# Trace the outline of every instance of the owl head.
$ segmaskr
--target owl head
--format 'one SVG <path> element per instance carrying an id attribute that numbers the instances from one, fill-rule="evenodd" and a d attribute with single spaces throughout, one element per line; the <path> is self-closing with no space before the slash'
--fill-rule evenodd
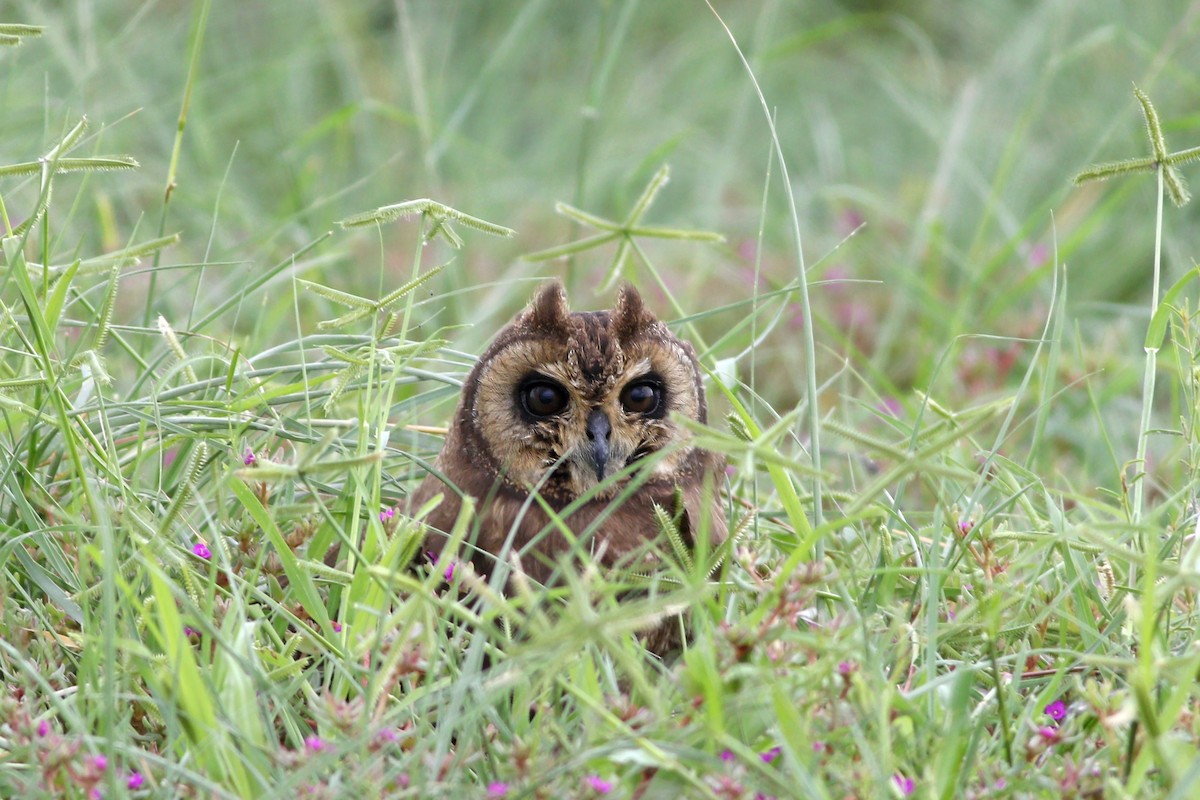
<path id="1" fill-rule="evenodd" d="M 458 423 L 469 427 L 477 458 L 507 484 L 524 488 L 540 485 L 543 496 L 564 502 L 589 492 L 598 497 L 612 496 L 621 482 L 607 479 L 651 454 L 667 451 L 653 466 L 655 476 L 672 474 L 691 452 L 688 431 L 675 421 L 672 415 L 705 422 L 707 410 L 695 351 L 645 309 L 639 293 L 630 286 L 623 287 L 613 310 L 570 312 L 562 285 L 554 281 L 541 289 L 529 306 L 497 335 L 465 383 Z"/>

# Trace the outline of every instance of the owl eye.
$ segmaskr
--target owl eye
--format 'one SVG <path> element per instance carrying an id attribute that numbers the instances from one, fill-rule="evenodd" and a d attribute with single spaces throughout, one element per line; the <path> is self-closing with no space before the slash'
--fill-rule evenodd
<path id="1" fill-rule="evenodd" d="M 566 390 L 560 385 L 544 380 L 534 380 L 524 385 L 520 391 L 520 397 L 523 409 L 533 416 L 541 418 L 553 416 L 561 412 L 566 408 L 568 399 Z"/>
<path id="2" fill-rule="evenodd" d="M 660 407 L 662 396 L 662 389 L 658 383 L 651 381 L 638 381 L 627 386 L 621 391 L 620 400 L 625 411 L 631 413 L 652 414 Z"/>

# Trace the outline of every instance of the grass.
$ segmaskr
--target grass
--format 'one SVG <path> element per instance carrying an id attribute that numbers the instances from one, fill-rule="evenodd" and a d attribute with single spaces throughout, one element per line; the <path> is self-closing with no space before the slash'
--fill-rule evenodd
<path id="1" fill-rule="evenodd" d="M 5 267 L 0 289 L 0 795 L 27 797 L 1192 797 L 1200 778 L 1196 648 L 1200 445 L 1194 206 L 1162 207 L 1163 196 L 1180 198 L 1197 132 L 1195 10 L 1043 2 L 965 10 L 953 22 L 909 4 L 845 4 L 814 11 L 763 1 L 711 10 L 629 0 L 564 11 L 552 5 L 342 4 L 314 1 L 274 6 L 197 3 L 191 16 L 156 4 L 65 10 L 27 3 L 0 18 L 0 219 Z M 702 356 L 713 419 L 696 437 L 730 459 L 724 497 L 739 543 L 712 581 L 681 573 L 632 601 L 620 577 L 588 569 L 550 590 L 521 583 L 507 597 L 458 564 L 411 567 L 422 531 L 403 499 L 432 463 L 461 381 L 488 339 L 547 276 L 563 277 L 576 308 L 605 307 L 616 279 L 631 280 Z M 635 630 L 680 604 L 692 608 L 686 653 L 662 663 L 638 646 Z M 1159 110 L 1147 149 L 1130 83 Z M 1070 177 L 1110 158 L 1090 176 L 1114 179 L 1072 188 Z"/>

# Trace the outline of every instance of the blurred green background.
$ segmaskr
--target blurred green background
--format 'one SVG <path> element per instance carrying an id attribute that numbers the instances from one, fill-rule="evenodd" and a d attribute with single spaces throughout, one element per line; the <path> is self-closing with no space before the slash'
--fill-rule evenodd
<path id="1" fill-rule="evenodd" d="M 655 170 L 669 163 L 672 179 L 644 221 L 722 232 L 726 245 L 650 241 L 647 251 L 688 314 L 717 308 L 753 295 L 758 258 L 760 293 L 794 280 L 798 267 L 778 164 L 771 161 L 768 126 L 746 72 L 716 17 L 703 2 L 218 2 L 212 4 L 194 83 L 174 192 L 162 228 L 185 236 L 163 261 L 183 268 L 160 274 L 152 305 L 182 329 L 209 304 L 238 291 L 252 272 L 287 258 L 348 215 L 384 204 L 426 196 L 519 231 L 511 241 L 466 231 L 467 247 L 441 276 L 422 312 L 436 326 L 473 323 L 454 335 L 459 349 L 474 353 L 546 275 L 565 275 L 577 308 L 603 307 L 612 298 L 596 293 L 613 250 L 592 251 L 570 263 L 528 264 L 518 256 L 585 234 L 553 210 L 557 200 L 621 219 Z M 1153 248 L 1154 181 L 1150 175 L 1074 189 L 1069 178 L 1091 162 L 1148 154 L 1133 84 L 1155 100 L 1173 150 L 1200 144 L 1200 35 L 1197 3 L 1051 0 L 971 3 L 893 2 L 723 2 L 716 4 L 748 58 L 775 116 L 798 208 L 810 280 L 833 280 L 812 292 L 824 375 L 847 363 L 885 396 L 915 387 L 963 403 L 1012 385 L 1031 348 L 1008 338 L 958 340 L 961 335 L 1036 338 L 1048 312 L 1055 251 L 1069 268 L 1066 383 L 1104 369 L 1106 393 L 1123 394 L 1136 386 Z M 84 112 L 93 122 L 93 138 L 80 150 L 133 155 L 143 166 L 135 174 L 89 176 L 76 202 L 57 201 L 56 221 L 71 217 L 56 250 L 89 253 L 157 232 L 199 6 L 164 2 L 17 3 L 4 17 L 47 26 L 44 38 L 5 53 L 0 163 L 30 160 L 46 150 Z M 374 232 L 338 233 L 298 267 L 303 278 L 374 296 L 408 277 L 415 224 L 403 223 Z M 330 313 L 318 298 L 301 296 L 297 323 L 290 281 L 280 277 L 219 324 L 269 341 Z M 801 397 L 798 305 L 757 352 L 759 391 L 785 405 Z M 1199 232 L 1192 207 L 1166 210 L 1166 285 L 1191 266 Z M 144 272 L 124 278 L 121 313 L 142 320 Z M 747 313 L 744 306 L 699 323 L 714 338 Z M 650 293 L 652 307 L 670 316 L 667 300 L 635 266 L 628 276 Z M 15 220 L 32 184 L 4 195 Z M 426 257 L 429 266 L 453 255 L 440 251 Z"/>

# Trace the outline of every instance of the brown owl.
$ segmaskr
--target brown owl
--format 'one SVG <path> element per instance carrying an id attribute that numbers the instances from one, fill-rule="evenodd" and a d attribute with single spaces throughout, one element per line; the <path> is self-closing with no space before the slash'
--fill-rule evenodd
<path id="1" fill-rule="evenodd" d="M 655 503 L 669 513 L 681 511 L 680 532 L 691 545 L 704 517 L 710 552 L 726 538 L 726 521 L 717 493 L 725 464 L 720 456 L 691 445 L 689 433 L 671 415 L 706 422 L 706 400 L 693 346 L 678 339 L 646 309 L 636 289 L 623 287 L 615 308 L 608 311 L 570 312 L 562 285 L 554 281 L 540 290 L 528 308 L 498 333 L 467 378 L 448 436 L 435 467 L 458 491 L 430 473 L 413 496 L 414 510 L 440 492 L 445 498 L 426 520 L 432 529 L 424 550 L 438 554 L 460 510 L 460 492 L 476 499 L 478 516 L 471 561 L 478 572 L 489 575 L 499 554 L 516 553 L 526 575 L 542 583 L 551 581 L 563 556 L 572 552 L 572 543 L 529 496 L 535 490 L 578 537 L 591 533 L 574 546 L 576 555 L 593 554 L 604 565 L 629 564 L 660 532 L 654 513 Z M 645 480 L 634 492 L 621 496 L 629 481 Z M 652 474 L 639 476 L 635 464 L 644 459 Z"/>

